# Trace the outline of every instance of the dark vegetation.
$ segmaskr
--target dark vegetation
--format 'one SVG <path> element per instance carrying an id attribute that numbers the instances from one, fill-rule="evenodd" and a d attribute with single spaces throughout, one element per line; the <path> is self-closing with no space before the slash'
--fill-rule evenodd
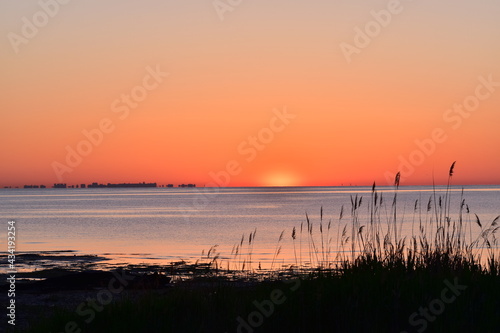
<path id="1" fill-rule="evenodd" d="M 58 308 L 49 317 L 34 320 L 26 332 L 143 332 L 498 332 L 500 325 L 500 268 L 498 244 L 496 237 L 500 216 L 486 224 L 476 215 L 472 216 L 462 194 L 455 220 L 450 217 L 450 185 L 454 169 L 454 162 L 449 171 L 448 187 L 444 193 L 436 193 L 426 202 L 415 201 L 411 236 L 404 236 L 401 226 L 402 217 L 397 209 L 399 174 L 395 180 L 395 192 L 388 202 L 373 184 L 370 198 L 352 196 L 350 211 L 342 209 L 334 228 L 331 221 L 323 221 L 323 213 L 315 228 L 307 215 L 304 222 L 288 234 L 282 233 L 278 239 L 271 270 L 258 270 L 252 260 L 256 229 L 234 246 L 229 262 L 222 261 L 215 247 L 209 250 L 203 261 L 191 265 L 183 262 L 156 268 L 155 274 L 127 270 L 131 278 L 120 295 L 95 312 L 95 316 L 77 314 L 75 307 Z M 275 267 L 284 237 L 292 237 L 295 264 L 281 270 Z M 74 273 L 74 276 L 39 282 L 39 286 L 52 283 L 64 285 L 73 279 L 75 290 L 85 282 L 75 282 L 85 273 Z M 105 288 L 114 275 L 107 273 L 94 281 L 94 295 Z M 370 218 L 364 221 L 359 218 L 360 207 L 368 210 Z M 351 217 L 344 223 L 347 213 Z"/>

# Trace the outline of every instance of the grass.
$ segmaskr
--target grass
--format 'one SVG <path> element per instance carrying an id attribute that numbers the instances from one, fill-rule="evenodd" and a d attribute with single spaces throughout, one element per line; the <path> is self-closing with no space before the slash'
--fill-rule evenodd
<path id="1" fill-rule="evenodd" d="M 496 236 L 500 216 L 487 224 L 471 213 L 462 193 L 456 218 L 451 217 L 451 185 L 455 163 L 450 167 L 447 187 L 442 195 L 435 190 L 428 200 L 417 199 L 413 206 L 412 227 L 410 235 L 403 236 L 402 223 L 407 218 L 405 213 L 398 210 L 399 173 L 395 179 L 393 196 L 388 201 L 374 183 L 368 201 L 359 195 L 351 196 L 350 219 L 346 220 L 346 210 L 342 206 L 337 220 L 325 222 L 322 208 L 317 228 L 306 213 L 305 222 L 290 232 L 294 262 L 286 269 L 275 269 L 286 235 L 284 230 L 280 235 L 274 251 L 270 270 L 261 270 L 255 266 L 252 257 L 257 230 L 243 236 L 233 248 L 230 259 L 223 260 L 214 245 L 195 266 L 204 270 L 194 270 L 191 279 L 180 282 L 163 292 L 147 291 L 139 298 L 130 298 L 107 305 L 90 324 L 85 323 L 72 311 L 60 310 L 51 318 L 29 328 L 30 332 L 60 332 L 68 321 L 78 321 L 83 332 L 237 332 L 241 321 L 249 322 L 254 318 L 259 325 L 240 328 L 239 332 L 415 332 L 471 331 L 492 332 L 498 330 L 500 322 L 500 268 L 498 244 Z M 452 302 L 444 304 L 445 308 L 427 318 L 419 311 L 439 303 L 449 282 L 466 286 Z M 280 302 L 273 303 L 273 309 L 261 305 L 273 299 L 273 293 L 281 294 Z M 368 220 L 361 219 L 361 209 L 366 209 Z M 173 265 L 169 275 L 175 276 Z M 473 234 L 472 227 L 480 229 Z"/>

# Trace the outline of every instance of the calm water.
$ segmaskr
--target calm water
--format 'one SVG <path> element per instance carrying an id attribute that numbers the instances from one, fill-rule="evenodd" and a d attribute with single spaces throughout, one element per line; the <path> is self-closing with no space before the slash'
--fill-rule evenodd
<path id="1" fill-rule="evenodd" d="M 360 224 L 366 224 L 371 187 L 290 187 L 286 188 L 250 188 L 190 189 L 186 188 L 112 189 L 0 189 L 0 214 L 6 232 L 8 218 L 17 221 L 17 231 L 18 251 L 74 250 L 82 254 L 106 255 L 116 263 L 166 263 L 181 259 L 192 261 L 200 258 L 202 250 L 207 250 L 217 243 L 222 257 L 229 257 L 234 244 L 239 243 L 243 233 L 246 237 L 257 227 L 253 252 L 254 260 L 267 264 L 271 261 L 281 232 L 285 230 L 280 257 L 281 263 L 293 261 L 293 249 L 291 234 L 293 227 L 300 228 L 307 212 L 316 229 L 319 224 L 321 206 L 324 211 L 324 227 L 332 219 L 332 230 L 330 234 L 335 242 L 338 225 L 342 227 L 350 221 L 350 196 L 356 195 L 364 197 L 360 212 Z M 476 213 L 484 224 L 489 224 L 500 212 L 500 186 L 466 186 L 464 196 L 472 214 Z M 411 233 L 415 200 L 422 202 L 424 216 L 429 198 L 432 194 L 432 187 L 400 187 L 398 194 L 398 213 L 403 219 L 402 228 L 404 233 Z M 389 214 L 393 195 L 393 188 L 381 187 L 377 190 L 383 194 L 385 208 L 380 212 L 383 222 Z M 451 211 L 452 217 L 457 219 L 462 187 L 457 187 L 452 190 Z M 339 215 L 342 205 L 345 206 L 344 219 L 339 223 Z M 479 229 L 474 223 L 472 233 L 477 233 Z"/>

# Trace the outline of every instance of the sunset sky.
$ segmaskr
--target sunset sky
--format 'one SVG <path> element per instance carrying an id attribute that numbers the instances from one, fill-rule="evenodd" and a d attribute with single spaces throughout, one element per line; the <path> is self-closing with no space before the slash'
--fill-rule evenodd
<path id="1" fill-rule="evenodd" d="M 450 164 L 457 160 L 454 184 L 500 184 L 500 2 L 496 0 L 307 1 L 261 0 L 146 1 L 44 0 L 40 1 L 0 1 L 0 90 L 0 154 L 0 186 L 21 186 L 25 184 L 120 182 L 196 183 L 221 186 L 366 185 L 374 182 L 385 186 L 399 169 L 402 173 L 402 184 L 445 183 Z"/>

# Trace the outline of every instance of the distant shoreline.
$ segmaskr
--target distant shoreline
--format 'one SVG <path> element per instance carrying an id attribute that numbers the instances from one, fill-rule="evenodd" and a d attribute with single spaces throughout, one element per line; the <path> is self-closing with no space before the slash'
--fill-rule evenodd
<path id="1" fill-rule="evenodd" d="M 183 188 L 365 188 L 371 188 L 373 185 L 317 185 L 277 186 L 198 186 L 195 184 L 169 184 L 147 183 L 119 183 L 115 184 L 109 183 L 105 184 L 99 183 L 92 183 L 90 184 L 80 184 L 72 185 L 62 184 L 67 186 L 53 186 L 61 184 L 56 184 L 51 186 L 41 185 L 4 186 L 0 186 L 0 190 L 3 189 L 78 189 L 101 188 Z M 400 185 L 399 188 L 416 187 L 431 187 L 435 186 L 437 188 L 446 187 L 448 184 L 409 184 L 407 185 Z M 449 185 L 453 188 L 459 188 L 464 187 L 468 188 L 478 186 L 500 186 L 500 184 L 493 184 L 467 184 Z M 394 188 L 394 185 L 377 185 L 377 187 L 388 188 Z"/>

